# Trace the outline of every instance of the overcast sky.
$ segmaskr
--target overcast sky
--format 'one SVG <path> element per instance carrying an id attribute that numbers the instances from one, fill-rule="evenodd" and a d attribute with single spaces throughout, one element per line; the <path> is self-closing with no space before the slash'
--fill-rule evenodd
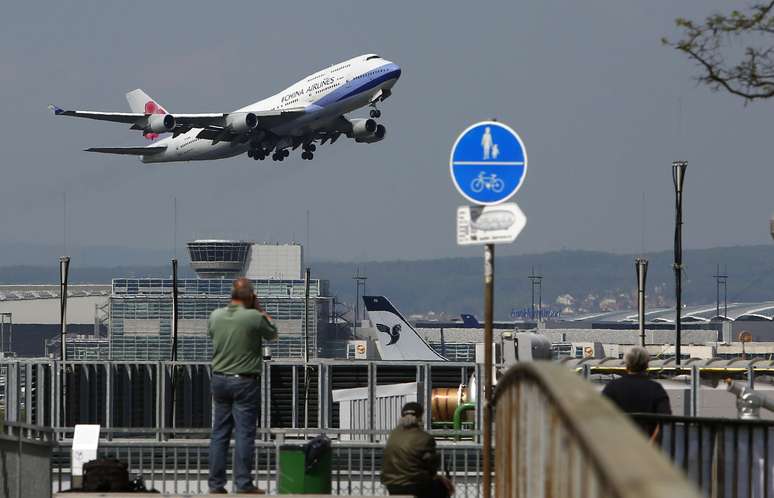
<path id="1" fill-rule="evenodd" d="M 6 242 L 62 245 L 62 196 L 67 192 L 69 244 L 163 249 L 171 247 L 172 197 L 178 198 L 179 239 L 232 237 L 265 241 L 304 241 L 307 209 L 311 214 L 311 258 L 330 260 L 411 259 L 480 254 L 481 249 L 455 246 L 455 209 L 464 202 L 449 180 L 448 152 L 457 134 L 474 121 L 496 117 L 519 131 L 529 154 L 529 174 L 516 200 L 528 216 L 528 225 L 516 243 L 497 251 L 510 254 L 570 248 L 633 252 L 645 251 L 671 246 L 673 194 L 670 162 L 687 158 L 685 247 L 696 248 L 769 242 L 767 222 L 774 209 L 771 102 L 744 106 L 740 100 L 695 85 L 693 64 L 660 43 L 660 36 L 675 36 L 674 17 L 702 18 L 717 9 L 729 10 L 739 2 L 612 1 L 540 1 L 528 2 L 76 2 L 12 2 L 4 6 L 0 24 L 0 172 L 0 238 Z M 248 157 L 162 166 L 140 164 L 136 158 L 84 153 L 84 147 L 143 145 L 146 140 L 123 125 L 52 117 L 46 107 L 50 102 L 68 108 L 128 111 L 124 93 L 140 86 L 171 112 L 226 112 L 271 95 L 312 72 L 355 55 L 375 52 L 403 67 L 403 75 L 382 110 L 389 136 L 379 144 L 357 144 L 347 140 L 321 147 L 311 163 L 294 156 L 282 163 L 249 161 Z"/>

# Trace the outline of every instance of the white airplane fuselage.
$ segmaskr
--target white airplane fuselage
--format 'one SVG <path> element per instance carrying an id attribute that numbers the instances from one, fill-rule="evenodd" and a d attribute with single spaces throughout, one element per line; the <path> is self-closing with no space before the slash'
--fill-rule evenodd
<path id="1" fill-rule="evenodd" d="M 301 80 L 275 95 L 241 108 L 233 112 L 256 112 L 303 108 L 303 114 L 268 130 L 275 136 L 282 137 L 278 143 L 271 145 L 277 149 L 283 149 L 292 146 L 292 137 L 302 138 L 308 136 L 338 120 L 340 116 L 380 100 L 380 96 L 387 96 L 401 74 L 400 66 L 375 55 L 364 55 L 339 63 L 317 72 Z M 250 147 L 249 143 L 218 141 L 196 137 L 202 129 L 194 128 L 175 137 L 167 137 L 153 143 L 150 147 L 167 146 L 162 153 L 141 156 L 142 162 L 153 163 L 222 159 L 246 153 Z"/>

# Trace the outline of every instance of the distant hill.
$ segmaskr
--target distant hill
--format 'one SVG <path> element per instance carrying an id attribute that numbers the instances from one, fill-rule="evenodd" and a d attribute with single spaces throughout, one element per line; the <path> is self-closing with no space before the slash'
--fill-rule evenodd
<path id="1" fill-rule="evenodd" d="M 588 251 L 557 251 L 542 254 L 498 257 L 496 261 L 496 316 L 501 319 L 508 318 L 512 309 L 530 307 L 530 287 L 528 277 L 532 267 L 543 276 L 543 303 L 555 309 L 562 307 L 555 303 L 558 296 L 570 295 L 575 301 L 573 308 L 595 311 L 601 306 L 627 308 L 634 305 L 635 283 L 634 256 Z M 483 283 L 481 257 L 428 260 L 359 263 L 360 271 L 367 276 L 366 293 L 387 295 L 405 314 L 436 312 L 456 316 L 463 311 L 481 315 Z M 774 245 L 687 250 L 684 259 L 684 301 L 689 304 L 715 303 L 715 266 L 728 267 L 728 301 L 754 301 L 774 299 Z M 82 266 L 74 263 L 71 274 L 72 283 L 109 283 L 112 277 L 164 277 L 170 274 L 169 266 L 123 266 L 110 268 L 93 265 Z M 663 251 L 644 255 L 650 260 L 647 289 L 649 305 L 673 303 L 674 286 L 671 251 Z M 354 303 L 355 285 L 352 279 L 357 265 L 346 263 L 315 262 L 311 264 L 313 278 L 329 279 L 332 293 L 349 306 Z M 2 266 L 0 270 L 0 283 L 49 283 L 58 281 L 57 266 Z M 193 276 L 185 259 L 181 256 L 181 277 Z"/>
<path id="2" fill-rule="evenodd" d="M 596 298 L 587 307 L 589 311 L 597 311 L 602 299 L 616 299 L 618 309 L 636 307 L 636 286 L 634 256 L 587 251 L 558 251 L 545 254 L 496 257 L 495 302 L 497 318 L 506 319 L 512 310 L 529 307 L 531 303 L 529 275 L 532 268 L 543 276 L 543 303 L 555 309 L 561 307 L 555 304 L 557 296 L 569 294 L 576 299 L 576 309 L 587 296 Z M 434 260 L 381 262 L 360 264 L 360 271 L 367 276 L 367 292 L 386 295 L 405 313 L 443 312 L 456 316 L 463 312 L 473 312 L 481 316 L 483 297 L 483 258 L 456 258 Z M 688 304 L 715 303 L 715 275 L 719 263 L 722 271 L 727 265 L 729 301 L 754 301 L 774 299 L 774 246 L 748 246 L 684 251 L 684 302 Z M 671 251 L 645 254 L 649 261 L 647 288 L 648 305 L 668 305 L 674 302 L 674 277 Z M 332 289 L 344 302 L 353 302 L 355 291 L 353 276 L 356 265 L 339 263 L 319 263 L 312 266 L 313 274 L 330 280 Z"/>

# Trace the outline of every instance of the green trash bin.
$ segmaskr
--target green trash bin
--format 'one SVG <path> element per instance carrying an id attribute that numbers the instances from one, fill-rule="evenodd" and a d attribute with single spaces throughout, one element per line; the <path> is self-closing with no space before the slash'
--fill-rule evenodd
<path id="1" fill-rule="evenodd" d="M 313 440 L 306 444 L 285 444 L 280 447 L 279 464 L 279 473 L 278 494 L 330 494 L 332 489 L 332 453 L 329 439 L 322 437 Z"/>

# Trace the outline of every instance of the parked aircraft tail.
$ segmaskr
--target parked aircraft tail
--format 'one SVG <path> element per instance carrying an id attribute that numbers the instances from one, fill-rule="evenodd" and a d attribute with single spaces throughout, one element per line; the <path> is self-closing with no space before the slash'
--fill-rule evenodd
<path id="1" fill-rule="evenodd" d="M 378 339 L 381 349 L 382 359 L 387 360 L 422 361 L 446 361 L 446 359 L 431 348 L 385 296 L 364 296 L 363 301 L 368 312 L 369 318 L 378 332 Z"/>
<path id="2" fill-rule="evenodd" d="M 482 326 L 475 316 L 471 314 L 461 314 L 461 319 L 462 317 L 464 328 L 482 328 Z"/>

